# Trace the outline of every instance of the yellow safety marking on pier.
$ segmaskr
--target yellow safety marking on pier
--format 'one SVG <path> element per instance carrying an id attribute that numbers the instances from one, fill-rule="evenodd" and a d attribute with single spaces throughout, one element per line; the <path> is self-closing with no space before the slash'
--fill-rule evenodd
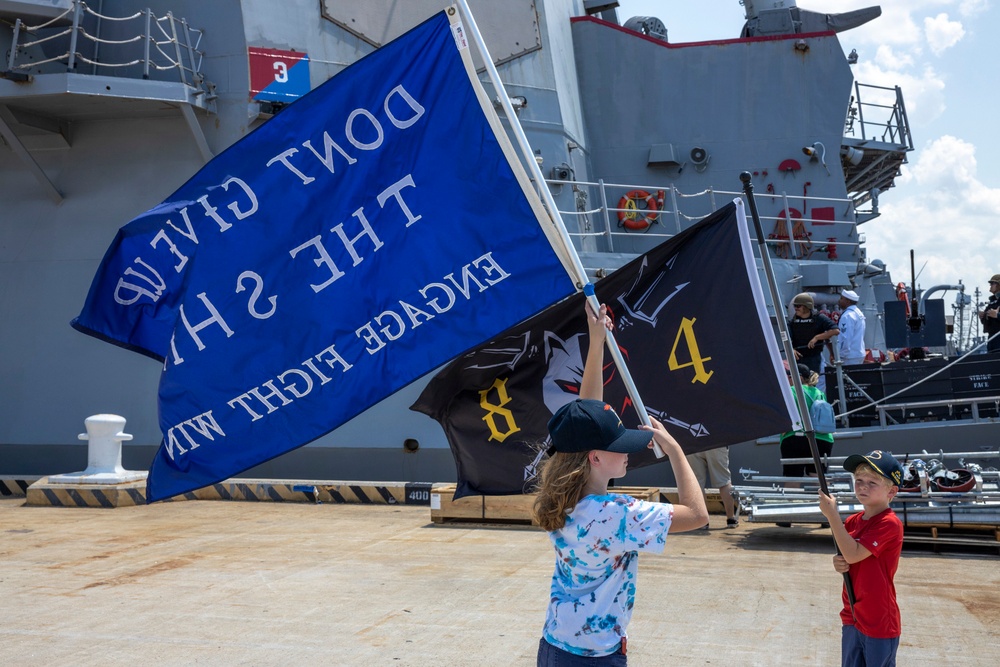
<path id="1" fill-rule="evenodd" d="M 38 477 L 10 476 L 0 476 L 0 497 L 25 497 L 27 492 L 28 487 L 39 479 Z"/>
<path id="2" fill-rule="evenodd" d="M 321 502 L 372 504 L 405 504 L 405 489 L 402 484 L 394 486 L 365 484 L 359 483 L 353 484 L 346 483 L 342 484 L 333 484 L 319 487 Z"/>
<path id="3" fill-rule="evenodd" d="M 47 476 L 30 485 L 26 492 L 27 506 L 91 507 L 108 508 L 141 505 L 145 504 L 145 481 L 140 481 L 118 484 L 77 484 L 49 483 Z"/>
<path id="4" fill-rule="evenodd" d="M 220 500 L 254 502 L 289 502 L 400 505 L 429 505 L 432 484 L 421 482 L 355 482 L 230 479 L 170 498 L 172 502 L 191 500 Z M 43 478 L 26 487 L 27 505 L 78 507 L 113 507 L 142 505 L 146 503 L 146 481 L 117 484 L 53 484 Z"/>

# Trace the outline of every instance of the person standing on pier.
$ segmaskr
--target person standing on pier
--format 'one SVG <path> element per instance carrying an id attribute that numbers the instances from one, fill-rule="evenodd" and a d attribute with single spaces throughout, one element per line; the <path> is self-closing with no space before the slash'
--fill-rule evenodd
<path id="1" fill-rule="evenodd" d="M 542 464 L 538 493 L 533 510 L 534 519 L 548 534 L 555 549 L 556 560 L 545 623 L 537 654 L 538 666 L 573 665 L 627 666 L 627 628 L 634 605 L 639 552 L 662 553 L 667 534 L 697 529 L 709 522 L 703 493 L 679 444 L 657 420 L 650 418 L 652 426 L 627 430 L 613 409 L 603 401 L 603 359 L 607 328 L 611 327 L 605 305 L 595 315 L 588 306 L 589 346 L 578 399 L 560 408 L 548 423 L 551 440 L 548 459 Z M 673 504 L 646 501 L 608 491 L 609 481 L 626 475 L 629 454 L 651 447 L 654 440 L 669 458 L 677 483 L 678 502 Z"/>
<path id="2" fill-rule="evenodd" d="M 992 276 L 989 281 L 989 289 L 991 296 L 984 310 L 978 312 L 984 331 L 988 337 L 992 337 L 1000 332 L 1000 273 Z M 987 352 L 1000 352 L 1000 336 L 996 336 L 987 344 Z"/>
<path id="3" fill-rule="evenodd" d="M 729 446 L 712 449 L 687 455 L 687 459 L 693 470 L 697 479 L 704 490 L 715 488 L 719 489 L 720 498 L 726 517 L 726 528 L 735 528 L 740 524 L 737 515 L 737 494 L 732 484 L 729 460 Z M 709 527 L 707 523 L 703 528 L 707 531 Z"/>
<path id="4" fill-rule="evenodd" d="M 901 633 L 900 611 L 897 602 L 894 582 L 903 543 L 903 524 L 890 507 L 903 479 L 903 468 L 891 454 L 877 450 L 865 455 L 850 455 L 844 462 L 844 469 L 853 474 L 855 495 L 865 510 L 841 521 L 837 499 L 820 491 L 819 496 L 820 509 L 829 522 L 840 554 L 833 557 L 833 568 L 840 573 L 849 572 L 855 596 L 854 605 L 850 604 L 845 586 L 842 594 L 843 607 L 840 613 L 842 624 L 842 667 L 894 666 Z"/>

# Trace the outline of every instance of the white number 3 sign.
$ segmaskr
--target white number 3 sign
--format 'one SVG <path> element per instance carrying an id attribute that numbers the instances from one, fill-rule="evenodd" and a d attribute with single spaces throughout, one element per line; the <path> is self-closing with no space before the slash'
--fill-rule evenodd
<path id="1" fill-rule="evenodd" d="M 273 67 L 275 71 L 274 78 L 276 82 L 281 83 L 288 82 L 288 68 L 285 62 L 275 61 Z"/>

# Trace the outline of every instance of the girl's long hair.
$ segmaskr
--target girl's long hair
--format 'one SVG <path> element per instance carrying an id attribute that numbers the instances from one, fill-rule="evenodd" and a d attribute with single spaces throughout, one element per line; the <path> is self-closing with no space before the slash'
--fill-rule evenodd
<path id="1" fill-rule="evenodd" d="M 567 513 L 575 507 L 582 497 L 584 488 L 590 476 L 591 469 L 588 456 L 589 452 L 564 453 L 557 452 L 542 463 L 536 499 L 533 508 L 533 518 L 546 531 L 560 530 L 565 524 Z"/>

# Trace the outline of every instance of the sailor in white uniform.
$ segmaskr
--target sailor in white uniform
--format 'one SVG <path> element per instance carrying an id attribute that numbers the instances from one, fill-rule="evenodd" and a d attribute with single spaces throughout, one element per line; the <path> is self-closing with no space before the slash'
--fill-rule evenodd
<path id="1" fill-rule="evenodd" d="M 860 364 L 864 362 L 866 351 L 864 338 L 865 334 L 865 317 L 857 305 L 859 298 L 855 291 L 843 289 L 838 304 L 842 310 L 838 325 L 840 331 L 838 344 L 841 361 L 844 365 Z"/>

